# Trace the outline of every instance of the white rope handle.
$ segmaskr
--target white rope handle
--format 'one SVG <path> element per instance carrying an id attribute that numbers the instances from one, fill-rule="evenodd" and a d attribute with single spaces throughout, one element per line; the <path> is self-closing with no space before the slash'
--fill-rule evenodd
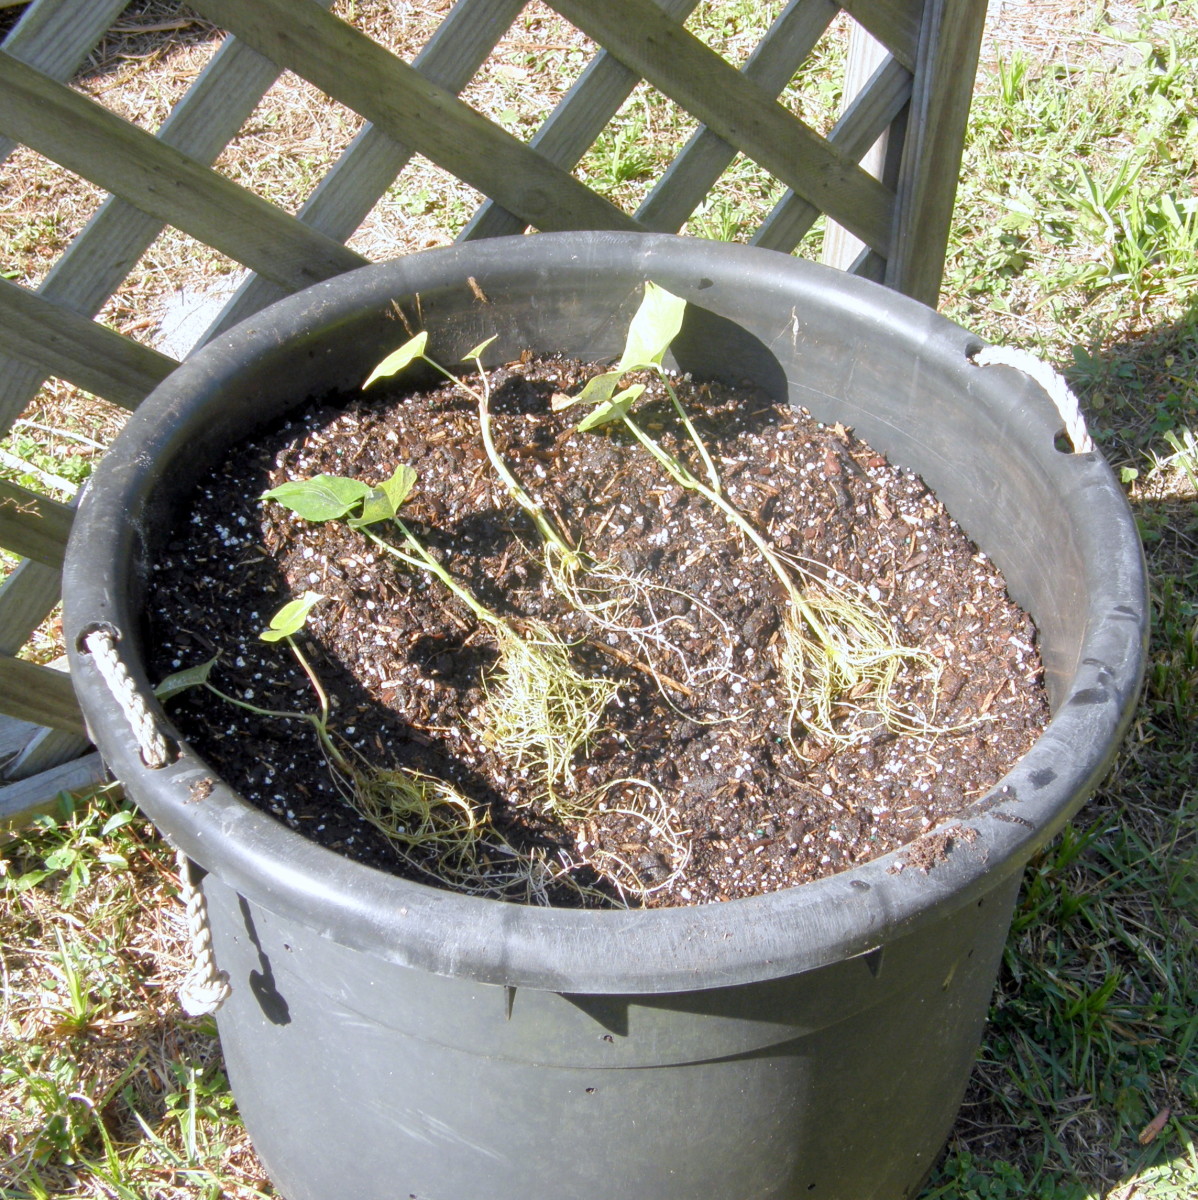
<path id="1" fill-rule="evenodd" d="M 212 946 L 212 937 L 205 898 L 194 877 L 192 863 L 182 851 L 176 851 L 181 900 L 185 906 L 194 962 L 177 993 L 183 1010 L 190 1016 L 209 1015 L 219 1009 L 231 991 L 227 973 L 217 969 Z M 85 636 L 84 643 L 96 667 L 133 732 L 143 761 L 150 769 L 160 769 L 170 761 L 170 745 L 129 674 L 117 651 L 117 636 L 108 630 L 98 628 Z"/>
<path id="2" fill-rule="evenodd" d="M 1086 453 L 1094 450 L 1094 444 L 1086 428 L 1078 400 L 1062 376 L 1045 363 L 1027 351 L 997 346 L 988 346 L 978 351 L 970 360 L 975 366 L 1007 365 L 1022 371 L 1034 380 L 1051 398 L 1065 425 L 1065 429 L 1076 453 Z"/>
<path id="3" fill-rule="evenodd" d="M 194 964 L 176 993 L 181 1005 L 188 1015 L 197 1017 L 215 1013 L 231 993 L 228 973 L 217 968 L 212 945 L 212 938 L 205 897 L 195 878 L 193 865 L 185 853 L 177 850 L 176 855 L 181 899 L 185 906 L 194 960 Z"/>
<path id="4" fill-rule="evenodd" d="M 157 769 L 167 765 L 170 753 L 169 745 L 141 696 L 116 650 L 117 638 L 110 630 L 96 629 L 85 635 L 85 645 L 118 706 L 133 730 L 143 761 L 148 768 Z"/>

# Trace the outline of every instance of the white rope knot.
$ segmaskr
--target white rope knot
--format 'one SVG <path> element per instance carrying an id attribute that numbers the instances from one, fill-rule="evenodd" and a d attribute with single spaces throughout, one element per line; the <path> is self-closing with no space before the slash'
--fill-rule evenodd
<path id="1" fill-rule="evenodd" d="M 195 962 L 177 992 L 181 1006 L 189 1016 L 198 1017 L 215 1013 L 231 993 L 228 974 L 217 969 L 205 898 L 193 875 L 193 866 L 185 853 L 177 851 L 176 855 L 181 899 L 184 903 Z"/>
<path id="2" fill-rule="evenodd" d="M 1000 365 L 1011 366 L 1027 374 L 1049 395 L 1064 423 L 1066 433 L 1076 453 L 1087 453 L 1094 450 L 1094 444 L 1086 428 L 1078 400 L 1062 376 L 1045 363 L 1027 351 L 997 346 L 983 347 L 969 359 L 977 367 Z"/>
<path id="3" fill-rule="evenodd" d="M 170 761 L 170 746 L 129 674 L 117 651 L 117 638 L 110 630 L 98 629 L 87 634 L 84 641 L 96 667 L 133 731 L 144 763 L 154 770 L 164 766 Z"/>

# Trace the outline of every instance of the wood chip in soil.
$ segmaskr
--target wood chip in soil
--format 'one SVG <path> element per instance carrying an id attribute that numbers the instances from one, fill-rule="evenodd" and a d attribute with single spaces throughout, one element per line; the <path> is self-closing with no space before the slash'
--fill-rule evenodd
<path id="1" fill-rule="evenodd" d="M 475 402 L 450 385 L 410 393 L 393 381 L 362 395 L 333 396 L 235 448 L 190 499 L 153 572 L 146 616 L 155 679 L 219 655 L 210 682 L 228 695 L 279 712 L 315 711 L 314 690 L 285 643 L 265 644 L 258 635 L 282 603 L 309 590 L 323 595 L 298 642 L 330 697 L 333 734 L 365 762 L 447 780 L 491 831 L 476 863 L 471 890 L 515 900 L 570 905 L 680 905 L 719 901 L 801 885 L 910 844 L 912 868 L 933 871 L 945 848 L 917 842 L 935 826 L 964 815 L 1034 741 L 1048 719 L 1034 625 L 1008 598 L 1002 578 L 915 474 L 898 469 L 840 425 L 830 427 L 745 389 L 677 382 L 730 498 L 780 550 L 888 613 L 897 642 L 935 657 L 939 683 L 909 667 L 894 685 L 896 703 L 944 732 L 898 735 L 847 701 L 839 718 L 853 742 L 837 747 L 805 734 L 780 683 L 777 661 L 785 594 L 757 551 L 704 498 L 675 484 L 625 431 L 571 432 L 579 410 L 551 411 L 553 396 L 574 393 L 595 367 L 538 359 L 493 371 L 491 408 L 498 452 L 575 543 L 640 585 L 617 631 L 563 603 L 547 580 L 539 535 L 485 458 Z M 567 643 L 580 671 L 619 683 L 597 733 L 574 759 L 559 792 L 586 817 L 561 821 L 546 813 L 538 771 L 496 750 L 483 727 L 497 648 L 491 632 L 438 581 L 393 559 L 341 520 L 314 525 L 259 497 L 272 486 L 324 472 L 380 483 L 402 462 L 415 468 L 419 482 L 402 515 L 430 552 L 483 603 L 524 629 L 543 621 Z M 435 884 L 420 850 L 399 852 L 349 805 L 308 724 L 253 714 L 199 688 L 171 701 L 171 717 L 203 758 L 250 802 L 311 839 L 370 866 Z M 642 425 L 702 477 L 703 468 L 657 388 L 637 407 Z M 507 846 L 539 867 L 513 883 Z"/>

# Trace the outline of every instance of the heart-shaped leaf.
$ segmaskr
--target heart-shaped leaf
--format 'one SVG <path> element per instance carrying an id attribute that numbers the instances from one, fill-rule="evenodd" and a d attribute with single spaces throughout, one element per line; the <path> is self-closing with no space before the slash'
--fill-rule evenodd
<path id="1" fill-rule="evenodd" d="M 172 697 L 192 688 L 205 684 L 218 657 L 213 657 L 202 664 L 173 673 L 162 680 L 154 689 L 155 696 L 164 703 Z"/>
<path id="2" fill-rule="evenodd" d="M 651 281 L 646 281 L 642 302 L 630 325 L 623 353 L 616 369 L 592 377 L 576 397 L 555 396 L 550 404 L 555 412 L 577 403 L 590 403 L 597 409 L 579 424 L 579 430 L 592 429 L 624 416 L 643 388 L 631 395 L 626 391 L 615 397 L 621 378 L 630 371 L 661 366 L 665 353 L 681 328 L 686 302 Z"/>
<path id="3" fill-rule="evenodd" d="M 633 384 L 594 408 L 578 425 L 578 430 L 584 432 L 621 419 L 626 415 L 634 402 L 646 390 L 643 384 Z"/>
<path id="4" fill-rule="evenodd" d="M 483 352 L 496 340 L 498 335 L 493 335 L 486 339 L 468 352 L 463 358 L 467 361 L 480 359 Z"/>
<path id="5" fill-rule="evenodd" d="M 686 302 L 653 282 L 646 281 L 642 302 L 630 325 L 618 370 L 627 371 L 642 367 L 660 366 L 667 350 L 681 328 Z"/>
<path id="6" fill-rule="evenodd" d="M 363 391 L 378 379 L 393 376 L 424 355 L 428 337 L 427 331 L 422 331 L 383 359 L 373 370 L 362 385 Z"/>
<path id="7" fill-rule="evenodd" d="M 616 390 L 624 372 L 617 370 L 603 373 L 594 377 L 588 381 L 580 393 L 570 403 L 588 403 L 596 405 L 604 404 L 610 401 Z M 568 407 L 564 403 L 559 408 Z"/>
<path id="8" fill-rule="evenodd" d="M 417 471 L 405 464 L 400 464 L 390 478 L 368 492 L 363 500 L 360 514 L 347 522 L 351 527 L 360 528 L 394 518 L 412 491 L 417 480 Z"/>
<path id="9" fill-rule="evenodd" d="M 314 605 L 325 598 L 322 594 L 306 591 L 303 596 L 288 602 L 279 609 L 270 620 L 269 627 L 260 633 L 261 639 L 268 642 L 276 642 L 293 635 L 303 628 Z"/>
<path id="10" fill-rule="evenodd" d="M 320 474 L 309 479 L 286 482 L 264 493 L 262 500 L 274 500 L 304 519 L 315 522 L 322 522 L 343 517 L 369 494 L 371 488 L 364 482 L 345 477 Z"/>

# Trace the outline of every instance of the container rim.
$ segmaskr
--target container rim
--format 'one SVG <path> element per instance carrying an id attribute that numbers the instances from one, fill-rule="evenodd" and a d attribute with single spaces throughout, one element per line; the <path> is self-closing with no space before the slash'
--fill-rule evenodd
<path id="1" fill-rule="evenodd" d="M 1054 467 L 1068 483 L 1065 500 L 1086 561 L 1085 635 L 1076 670 L 1046 731 L 961 824 L 976 831 L 976 840 L 955 839 L 945 859 L 927 874 L 902 866 L 904 849 L 826 879 L 756 897 L 685 908 L 602 911 L 547 909 L 458 895 L 362 866 L 306 840 L 219 783 L 201 804 L 191 800 L 191 786 L 212 773 L 185 743 L 171 765 L 150 771 L 81 641 L 96 626 L 130 634 L 139 624 L 128 602 L 130 506 L 174 415 L 194 391 L 235 375 L 243 355 L 284 345 L 314 322 L 337 322 L 367 297 L 376 303 L 506 271 L 596 271 L 613 262 L 631 278 L 698 278 L 695 288 L 763 287 L 806 303 L 830 304 L 872 327 L 887 327 L 940 371 L 957 372 L 970 402 L 1012 409 L 1022 385 L 1007 372 L 972 368 L 965 354 L 982 342 L 924 306 L 877 285 L 772 251 L 665 234 L 565 233 L 494 239 L 428 251 L 343 274 L 274 304 L 192 355 L 140 405 L 103 459 L 85 492 L 74 523 L 64 571 L 64 624 L 73 681 L 95 743 L 112 771 L 173 844 L 246 898 L 345 944 L 415 968 L 489 983 L 575 993 L 648 994 L 727 986 L 786 976 L 874 950 L 888 940 L 966 904 L 979 904 L 1072 815 L 1103 777 L 1132 715 L 1144 668 L 1148 610 L 1144 564 L 1134 520 L 1115 478 L 1099 454 L 1062 455 Z M 132 679 L 149 694 L 134 635 L 121 641 Z"/>

